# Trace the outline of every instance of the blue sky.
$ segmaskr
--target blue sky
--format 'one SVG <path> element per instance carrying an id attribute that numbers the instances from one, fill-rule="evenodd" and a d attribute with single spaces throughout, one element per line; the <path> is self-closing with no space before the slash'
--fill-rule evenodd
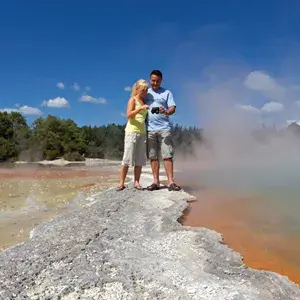
<path id="1" fill-rule="evenodd" d="M 164 75 L 164 86 L 172 91 L 178 106 L 174 121 L 184 125 L 201 125 L 218 120 L 224 108 L 234 106 L 251 115 L 263 115 L 264 119 L 276 120 L 297 119 L 298 113 L 292 106 L 299 100 L 300 72 L 299 44 L 300 26 L 300 2 L 296 0 L 284 1 L 246 1 L 236 0 L 186 1 L 182 2 L 166 1 L 154 2 L 144 1 L 65 1 L 10 0 L 1 4 L 0 17 L 0 32 L 1 40 L 0 65 L 1 109 L 14 109 L 23 112 L 30 123 L 39 114 L 46 116 L 50 114 L 73 119 L 80 125 L 101 125 L 109 122 L 122 123 L 126 121 L 122 114 L 125 110 L 129 94 L 125 87 L 130 86 L 139 78 L 147 79 L 151 69 L 160 69 Z"/>

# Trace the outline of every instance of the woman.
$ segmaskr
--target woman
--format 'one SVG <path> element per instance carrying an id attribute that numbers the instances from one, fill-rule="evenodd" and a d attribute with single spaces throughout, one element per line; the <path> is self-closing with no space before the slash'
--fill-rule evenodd
<path id="1" fill-rule="evenodd" d="M 144 104 L 144 97 L 146 96 L 148 89 L 148 85 L 147 81 L 140 79 L 133 85 L 131 96 L 128 102 L 127 107 L 127 115 L 128 121 L 125 129 L 124 150 L 123 158 L 120 173 L 120 183 L 117 189 L 119 191 L 123 190 L 125 187 L 124 183 L 127 175 L 129 166 L 134 166 L 134 188 L 140 190 L 142 188 L 139 182 L 142 169 L 142 166 L 146 165 L 146 128 L 145 121 L 149 107 L 149 106 Z"/>

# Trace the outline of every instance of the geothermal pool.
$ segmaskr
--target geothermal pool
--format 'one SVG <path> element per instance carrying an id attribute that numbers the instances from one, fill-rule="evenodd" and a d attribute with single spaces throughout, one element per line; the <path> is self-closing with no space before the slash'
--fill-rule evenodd
<path id="1" fill-rule="evenodd" d="M 196 196 L 198 200 L 190 205 L 182 219 L 183 224 L 193 226 L 204 226 L 215 230 L 223 234 L 226 243 L 243 255 L 245 263 L 251 267 L 268 270 L 275 271 L 288 276 L 293 281 L 300 283 L 300 170 L 300 165 L 294 164 L 287 165 L 273 163 L 268 165 L 246 165 L 219 167 L 208 170 L 185 170 L 178 175 L 184 187 L 190 192 Z"/>

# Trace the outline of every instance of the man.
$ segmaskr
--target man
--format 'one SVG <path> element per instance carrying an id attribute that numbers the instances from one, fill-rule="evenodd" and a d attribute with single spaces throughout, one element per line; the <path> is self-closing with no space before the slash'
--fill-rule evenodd
<path id="1" fill-rule="evenodd" d="M 161 71 L 157 70 L 153 70 L 150 75 L 150 82 L 151 88 L 148 89 L 147 95 L 145 98 L 145 104 L 149 105 L 147 121 L 148 154 L 151 164 L 153 176 L 153 183 L 146 189 L 150 191 L 158 190 L 160 186 L 159 173 L 159 159 L 160 153 L 164 161 L 164 164 L 168 180 L 168 187 L 169 191 L 178 191 L 182 189 L 174 182 L 173 167 L 173 161 L 174 151 L 171 131 L 172 125 L 169 119 L 169 116 L 175 113 L 176 105 L 171 92 L 161 86 L 163 76 Z M 158 111 L 154 111 L 156 107 Z"/>

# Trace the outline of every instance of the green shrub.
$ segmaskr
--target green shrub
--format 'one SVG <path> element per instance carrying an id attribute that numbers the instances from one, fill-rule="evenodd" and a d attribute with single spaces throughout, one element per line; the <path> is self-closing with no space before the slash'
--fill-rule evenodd
<path id="1" fill-rule="evenodd" d="M 45 159 L 48 160 L 54 160 L 59 158 L 60 154 L 58 150 L 46 150 L 45 153 Z"/>
<path id="2" fill-rule="evenodd" d="M 76 152 L 71 152 L 67 153 L 64 155 L 64 159 L 68 161 L 84 161 L 85 159 L 79 152 L 75 151 Z"/>

